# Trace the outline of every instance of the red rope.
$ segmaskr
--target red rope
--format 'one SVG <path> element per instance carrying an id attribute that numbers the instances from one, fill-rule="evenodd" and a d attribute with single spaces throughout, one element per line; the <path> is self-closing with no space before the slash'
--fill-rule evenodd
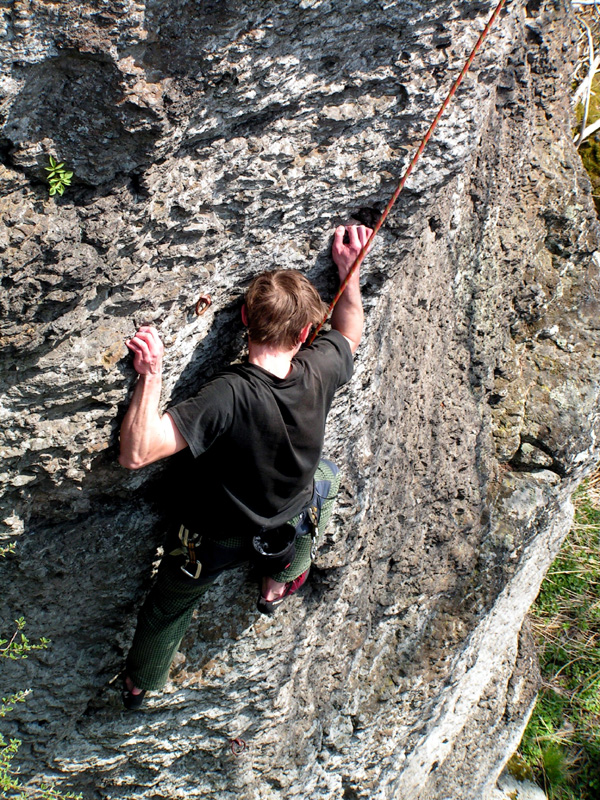
<path id="1" fill-rule="evenodd" d="M 331 313 L 347 286 L 352 276 L 362 263 L 371 244 L 384 222 L 397 199 L 413 169 L 432 135 L 439 121 L 470 67 L 481 45 L 499 14 L 506 0 L 500 0 L 494 11 L 478 39 L 461 72 L 452 86 L 439 111 L 422 140 L 417 150 L 391 198 L 374 228 L 368 240 L 361 250 L 329 307 L 327 313 L 310 338 L 309 345 L 312 343 Z"/>

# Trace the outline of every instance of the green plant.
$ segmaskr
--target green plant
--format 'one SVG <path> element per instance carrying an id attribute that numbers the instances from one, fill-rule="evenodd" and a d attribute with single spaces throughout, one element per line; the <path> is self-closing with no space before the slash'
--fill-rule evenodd
<path id="1" fill-rule="evenodd" d="M 523 757 L 522 754 L 517 752 L 510 758 L 506 766 L 509 773 L 519 781 L 529 780 L 530 781 L 534 779 L 533 771 L 530 766 Z"/>
<path id="2" fill-rule="evenodd" d="M 24 618 L 21 617 L 14 621 L 16 628 L 10 640 L 0 639 L 0 657 L 8 658 L 14 660 L 27 658 L 27 654 L 32 651 L 45 649 L 51 640 L 42 637 L 37 644 L 32 645 L 23 632 L 26 624 Z"/>
<path id="3" fill-rule="evenodd" d="M 57 194 L 63 195 L 66 187 L 70 185 L 73 173 L 64 169 L 65 162 L 57 163 L 53 156 L 49 156 L 49 167 L 44 168 L 48 173 L 47 178 L 49 185 L 49 192 L 50 196 Z"/>
<path id="4" fill-rule="evenodd" d="M 538 645 L 543 684 L 534 711 L 521 743 L 520 752 L 532 770 L 535 778 L 551 800 L 597 800 L 600 794 L 600 481 L 600 471 L 577 492 L 574 498 L 576 513 L 573 527 L 545 580 L 532 611 L 531 621 Z"/>
<path id="5" fill-rule="evenodd" d="M 20 739 L 12 738 L 8 742 L 0 732 L 0 800 L 80 800 L 81 796 L 69 792 L 64 794 L 53 787 L 42 784 L 37 787 L 23 791 L 19 779 L 19 770 L 14 766 L 13 761 L 18 752 L 21 743 Z M 15 622 L 15 629 L 10 639 L 0 639 L 0 658 L 19 660 L 27 658 L 28 654 L 33 651 L 46 649 L 51 640 L 41 637 L 37 644 L 32 644 L 23 632 L 26 624 L 24 618 L 20 617 Z M 0 703 L 0 718 L 5 717 L 17 704 L 25 701 L 32 689 L 18 691 L 2 699 Z M 0 548 L 0 557 L 10 553 L 14 553 L 14 543 Z"/>

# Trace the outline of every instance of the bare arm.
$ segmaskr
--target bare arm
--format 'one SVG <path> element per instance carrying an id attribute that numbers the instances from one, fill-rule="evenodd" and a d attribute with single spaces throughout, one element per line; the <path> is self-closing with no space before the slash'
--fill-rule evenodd
<path id="1" fill-rule="evenodd" d="M 362 336 L 364 318 L 359 279 L 359 269 L 357 269 L 351 278 L 344 292 L 338 301 L 332 314 L 331 321 L 332 328 L 339 331 L 348 340 L 353 354 L 356 352 Z M 361 250 L 371 234 L 371 229 L 361 225 L 357 226 L 353 225 L 344 227 L 340 226 L 336 229 L 332 249 L 332 257 L 338 268 L 340 282 L 344 280 Z M 344 235 L 347 231 L 350 243 L 344 244 Z"/>
<path id="2" fill-rule="evenodd" d="M 188 445 L 168 413 L 160 417 L 159 408 L 162 380 L 162 362 L 164 349 L 157 331 L 151 327 L 141 327 L 127 345 L 134 353 L 134 367 L 138 373 L 138 379 L 130 405 L 122 424 L 120 435 L 120 452 L 119 461 L 121 465 L 130 469 L 137 469 L 181 450 Z"/>

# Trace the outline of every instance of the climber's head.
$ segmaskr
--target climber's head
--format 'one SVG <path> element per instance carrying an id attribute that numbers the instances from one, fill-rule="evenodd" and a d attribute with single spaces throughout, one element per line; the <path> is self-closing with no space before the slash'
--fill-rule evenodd
<path id="1" fill-rule="evenodd" d="M 325 315 L 327 310 L 315 287 L 298 270 L 276 270 L 263 273 L 254 278 L 247 290 L 242 313 L 244 323 L 248 326 L 249 337 L 253 343 L 270 345 L 275 348 L 286 350 L 292 349 L 304 341 L 311 326 L 319 323 Z"/>

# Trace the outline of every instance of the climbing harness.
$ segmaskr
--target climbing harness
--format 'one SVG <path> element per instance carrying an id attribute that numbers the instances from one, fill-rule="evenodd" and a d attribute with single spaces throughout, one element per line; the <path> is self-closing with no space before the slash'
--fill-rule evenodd
<path id="1" fill-rule="evenodd" d="M 327 320 L 347 286 L 352 276 L 362 263 L 376 235 L 380 229 L 397 199 L 443 114 L 470 67 L 480 47 L 507 0 L 500 0 L 477 41 L 461 72 L 452 86 L 439 111 L 422 140 L 417 150 L 391 198 L 378 221 L 375 225 L 369 238 L 361 250 L 345 278 L 341 284 L 323 319 L 313 333 L 308 343 L 312 344 L 317 335 Z"/>

